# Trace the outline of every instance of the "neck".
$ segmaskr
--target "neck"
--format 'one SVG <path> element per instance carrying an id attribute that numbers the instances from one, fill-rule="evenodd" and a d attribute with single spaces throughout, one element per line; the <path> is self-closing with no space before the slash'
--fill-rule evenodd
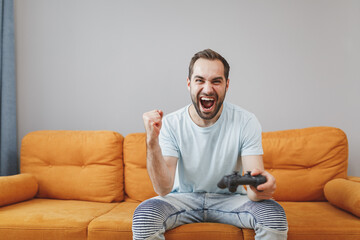
<path id="1" fill-rule="evenodd" d="M 219 118 L 221 115 L 223 108 L 223 104 L 221 107 L 219 111 L 216 116 L 211 119 L 204 119 L 199 116 L 193 104 L 189 107 L 189 114 L 193 122 L 200 127 L 209 127 L 216 123 L 216 122 Z"/>

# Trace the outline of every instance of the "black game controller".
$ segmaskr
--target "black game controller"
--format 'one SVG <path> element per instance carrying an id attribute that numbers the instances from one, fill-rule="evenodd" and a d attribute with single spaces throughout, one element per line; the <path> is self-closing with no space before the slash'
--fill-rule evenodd
<path id="1" fill-rule="evenodd" d="M 255 187 L 256 188 L 267 181 L 265 176 L 261 175 L 251 176 L 251 171 L 247 171 L 243 176 L 239 175 L 237 171 L 234 171 L 234 173 L 229 175 L 224 176 L 218 183 L 217 186 L 222 189 L 227 188 L 228 188 L 230 192 L 234 193 L 237 189 L 238 185 L 250 185 Z"/>

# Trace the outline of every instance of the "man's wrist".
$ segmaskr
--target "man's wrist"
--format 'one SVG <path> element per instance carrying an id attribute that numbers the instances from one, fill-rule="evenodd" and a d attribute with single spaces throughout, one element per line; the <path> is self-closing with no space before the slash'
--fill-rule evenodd
<path id="1" fill-rule="evenodd" d="M 146 142 L 148 147 L 152 147 L 160 145 L 159 144 L 159 139 L 157 138 L 152 138 L 148 136 L 147 135 Z"/>

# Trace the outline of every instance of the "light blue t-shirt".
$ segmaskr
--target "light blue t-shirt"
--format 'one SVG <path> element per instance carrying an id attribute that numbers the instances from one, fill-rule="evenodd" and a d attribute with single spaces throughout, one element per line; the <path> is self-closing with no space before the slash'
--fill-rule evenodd
<path id="1" fill-rule="evenodd" d="M 231 174 L 238 166 L 240 173 L 242 172 L 241 161 L 241 156 L 250 155 L 263 155 L 261 135 L 262 131 L 261 126 L 255 115 L 237 106 L 230 103 L 224 102 L 222 113 L 216 123 L 209 127 L 200 127 L 193 122 L 189 114 L 189 105 L 164 117 L 159 139 L 161 149 L 163 156 L 172 156 L 178 158 L 177 168 L 173 191 L 182 192 L 205 192 L 228 193 L 230 192 L 226 189 L 217 188 L 217 184 L 224 175 Z M 237 192 L 244 193 L 244 189 L 239 186 Z"/>

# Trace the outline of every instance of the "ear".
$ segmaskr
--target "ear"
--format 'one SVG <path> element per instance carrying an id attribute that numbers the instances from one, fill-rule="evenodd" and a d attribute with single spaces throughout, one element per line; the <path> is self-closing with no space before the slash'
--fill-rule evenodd
<path id="1" fill-rule="evenodd" d="M 226 92 L 228 90 L 229 86 L 230 79 L 227 79 L 226 86 Z"/>
<path id="2" fill-rule="evenodd" d="M 190 85 L 191 81 L 188 77 L 187 80 L 187 85 L 189 92 L 190 90 Z"/>

